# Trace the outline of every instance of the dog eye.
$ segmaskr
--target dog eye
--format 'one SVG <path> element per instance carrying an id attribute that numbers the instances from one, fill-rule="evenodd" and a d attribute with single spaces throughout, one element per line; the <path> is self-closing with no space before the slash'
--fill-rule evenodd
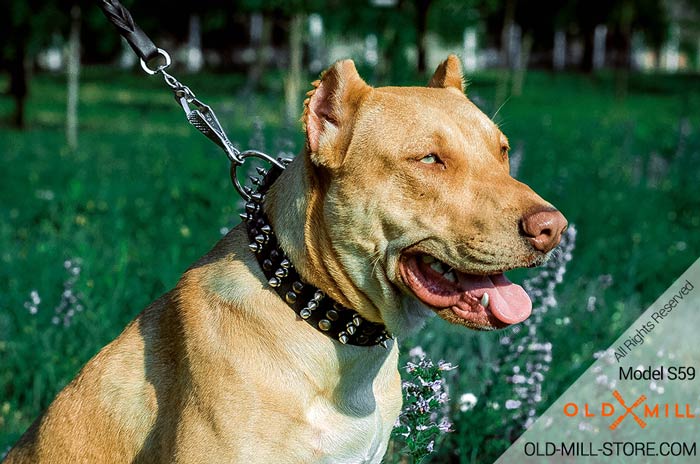
<path id="1" fill-rule="evenodd" d="M 503 146 L 502 148 L 501 146 L 501 154 L 502 160 L 504 160 L 505 161 L 508 157 L 509 148 L 507 146 Z"/>
<path id="2" fill-rule="evenodd" d="M 436 154 L 430 153 L 422 158 L 421 160 L 420 158 L 420 162 L 426 164 L 432 164 L 436 163 L 440 161 Z"/>

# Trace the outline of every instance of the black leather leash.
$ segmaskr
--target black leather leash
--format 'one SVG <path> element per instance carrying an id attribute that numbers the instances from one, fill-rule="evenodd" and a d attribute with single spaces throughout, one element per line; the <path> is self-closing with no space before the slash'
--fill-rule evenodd
<path id="1" fill-rule="evenodd" d="M 389 348 L 392 338 L 384 325 L 367 321 L 355 311 L 342 306 L 317 288 L 304 283 L 292 264 L 277 242 L 275 235 L 263 210 L 264 197 L 268 189 L 292 159 L 276 158 L 255 150 L 238 151 L 231 143 L 212 109 L 197 98 L 188 87 L 166 72 L 171 63 L 171 58 L 165 50 L 158 48 L 150 38 L 136 25 L 127 9 L 117 0 L 100 0 L 100 7 L 110 21 L 139 57 L 142 69 L 149 75 L 161 74 L 185 113 L 190 124 L 223 149 L 231 163 L 230 175 L 233 183 L 238 192 L 247 202 L 245 206 L 246 212 L 240 215 L 246 224 L 250 240 L 249 248 L 254 253 L 270 285 L 279 295 L 301 318 L 321 332 L 343 344 L 362 346 L 380 345 Z M 241 185 L 238 179 L 237 168 L 243 165 L 248 158 L 257 158 L 271 164 L 269 172 L 261 168 L 257 168 L 261 177 L 251 177 L 256 188 Z M 148 65 L 159 58 L 163 61 L 153 68 Z"/>
<path id="2" fill-rule="evenodd" d="M 135 24 L 131 15 L 121 3 L 115 0 L 101 0 L 100 5 L 101 9 L 113 25 L 117 28 L 119 32 L 127 41 L 133 50 L 143 61 L 147 63 L 160 55 L 159 50 L 151 39 Z"/>

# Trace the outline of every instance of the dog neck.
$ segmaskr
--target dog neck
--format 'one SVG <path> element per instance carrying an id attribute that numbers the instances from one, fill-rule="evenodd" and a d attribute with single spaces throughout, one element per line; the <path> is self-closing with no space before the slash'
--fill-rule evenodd
<path id="1" fill-rule="evenodd" d="M 375 308 L 361 294 L 339 264 L 325 228 L 316 225 L 323 224 L 322 196 L 326 189 L 318 175 L 311 176 L 309 170 L 313 168 L 304 155 L 281 173 L 277 171 L 268 176 L 253 199 L 246 207 L 248 211 L 248 229 L 251 240 L 250 248 L 255 252 L 260 266 L 268 279 L 268 284 L 274 288 L 282 299 L 303 319 L 320 331 L 344 344 L 365 346 L 381 344 L 387 348 L 390 337 L 381 319 L 377 320 L 378 311 L 367 311 L 366 307 Z M 264 213 L 258 206 L 264 200 Z M 274 182 L 268 190 L 266 182 Z"/>

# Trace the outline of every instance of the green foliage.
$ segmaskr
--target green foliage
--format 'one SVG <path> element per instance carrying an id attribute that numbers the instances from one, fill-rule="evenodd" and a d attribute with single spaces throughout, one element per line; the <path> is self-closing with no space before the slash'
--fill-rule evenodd
<path id="1" fill-rule="evenodd" d="M 413 358 L 404 367 L 408 379 L 403 381 L 402 385 L 403 397 L 403 409 L 392 432 L 393 446 L 403 446 L 400 452 L 418 464 L 435 450 L 436 444 L 440 439 L 442 434 L 451 432 L 451 424 L 447 417 L 449 397 L 443 372 L 457 368 L 441 360 L 436 364 L 425 356 L 421 349 L 419 353 L 411 352 Z"/>
<path id="2" fill-rule="evenodd" d="M 67 26 L 69 15 L 62 12 L 60 1 L 47 1 L 29 0 L 27 1 L 12 1 L 9 8 L 5 7 L 3 13 L 0 17 L 0 64 L 3 58 L 9 59 L 9 55 L 17 52 L 13 44 L 18 41 L 24 41 L 27 52 L 34 53 L 42 46 L 48 43 L 52 35 L 60 31 Z"/>
<path id="3" fill-rule="evenodd" d="M 225 158 L 213 144 L 190 128 L 160 80 L 88 67 L 83 74 L 80 113 L 80 148 L 72 153 L 64 145 L 65 86 L 62 78 L 38 74 L 28 106 L 28 131 L 19 132 L 0 125 L 0 169 L 4 174 L 0 197 L 0 452 L 15 441 L 54 396 L 100 348 L 112 340 L 139 311 L 174 284 L 185 269 L 217 241 L 221 228 L 237 223 L 238 199 L 230 185 Z M 543 382 L 541 409 L 559 395 L 592 362 L 594 353 L 605 348 L 700 255 L 700 199 L 696 193 L 700 177 L 700 79 L 692 76 L 631 76 L 626 99 L 617 98 L 615 76 L 588 77 L 529 72 L 522 97 L 509 99 L 496 118 L 522 160 L 518 177 L 559 208 L 578 229 L 577 246 L 557 295 L 559 305 L 547 313 L 538 329 L 541 340 L 551 343 L 551 365 Z M 436 319 L 403 346 L 421 345 L 431 359 L 444 359 L 459 366 L 458 375 L 449 379 L 453 433 L 448 434 L 431 462 L 492 462 L 520 432 L 504 402 L 513 397 L 512 372 L 496 372 L 503 333 L 475 333 Z M 185 82 L 214 108 L 237 146 L 276 151 L 303 142 L 299 129 L 284 127 L 284 108 L 280 75 L 265 75 L 261 95 L 237 96 L 245 78 L 231 75 L 190 75 Z M 471 75 L 468 93 L 489 116 L 495 113 L 497 71 Z M 68 325 L 52 322 L 63 302 L 75 311 Z M 458 399 L 469 393 L 479 400 L 466 412 Z M 0 95 L 0 114 L 9 114 L 12 102 Z M 80 259 L 77 278 L 63 263 Z M 516 282 L 532 274 L 521 270 L 509 276 Z M 76 301 L 63 297 L 68 282 Z M 36 314 L 32 314 L 34 289 L 39 297 Z"/>
<path id="4" fill-rule="evenodd" d="M 465 27 L 478 25 L 482 14 L 479 7 L 483 7 L 489 2 L 442 0 L 434 0 L 431 5 L 428 16 L 428 20 L 429 30 L 435 33 L 445 40 L 449 43 L 461 43 Z"/>

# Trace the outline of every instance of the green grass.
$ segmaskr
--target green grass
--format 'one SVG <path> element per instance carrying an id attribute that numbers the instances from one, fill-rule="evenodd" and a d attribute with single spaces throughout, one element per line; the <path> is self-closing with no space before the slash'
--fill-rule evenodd
<path id="1" fill-rule="evenodd" d="M 116 336 L 144 306 L 175 284 L 182 272 L 219 239 L 221 227 L 236 223 L 238 199 L 230 183 L 223 153 L 189 126 L 160 79 L 89 68 L 82 78 L 79 150 L 65 148 L 63 129 L 65 96 L 62 76 L 36 75 L 28 108 L 29 129 L 21 133 L 0 124 L 0 265 L 0 451 L 15 441 L 54 396 L 100 348 Z M 496 118 L 516 150 L 521 146 L 524 156 L 518 177 L 560 208 L 579 231 L 574 257 L 558 293 L 559 307 L 547 315 L 539 331 L 553 346 L 551 368 L 544 383 L 543 409 L 583 371 L 595 352 L 606 348 L 700 253 L 700 113 L 700 78 L 689 76 L 631 76 L 625 97 L 621 97 L 614 76 L 591 77 L 531 72 L 522 96 L 508 99 Z M 517 431 L 500 426 L 507 412 L 487 406 L 488 401 L 503 404 L 509 392 L 502 375 L 486 372 L 500 354 L 499 333 L 472 333 L 436 320 L 408 342 L 421 345 L 434 358 L 460 365 L 451 381 L 452 398 L 471 391 L 480 399 L 473 411 L 452 413 L 456 429 L 444 442 L 435 461 L 488 462 L 498 455 Z M 257 94 L 242 95 L 243 78 L 226 75 L 179 76 L 206 102 L 212 105 L 237 146 L 275 151 L 301 146 L 302 134 L 285 123 L 281 79 L 271 77 Z M 51 322 L 68 278 L 63 262 L 79 257 L 82 269 L 73 289 L 86 309 L 76 314 L 68 328 Z M 468 91 L 489 115 L 495 113 L 499 74 L 492 72 L 472 76 Z M 32 316 L 24 305 L 33 289 L 42 297 L 37 314 Z M 1 96 L 0 117 L 11 112 L 11 99 Z M 598 282 L 601 275 L 611 275 L 613 284 L 605 289 Z M 590 295 L 598 298 L 594 312 L 585 310 Z"/>

